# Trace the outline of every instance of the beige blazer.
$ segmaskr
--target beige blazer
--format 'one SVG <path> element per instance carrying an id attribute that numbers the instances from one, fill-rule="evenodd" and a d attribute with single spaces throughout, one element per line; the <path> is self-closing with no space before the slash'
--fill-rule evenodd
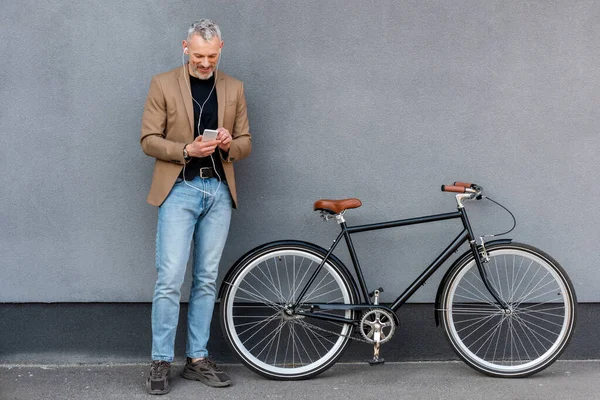
<path id="1" fill-rule="evenodd" d="M 147 199 L 150 204 L 160 206 L 169 194 L 184 164 L 183 147 L 194 140 L 193 130 L 194 114 L 189 85 L 188 65 L 157 75 L 152 78 L 142 118 L 141 137 L 141 146 L 144 153 L 156 159 L 151 186 Z M 237 208 L 237 200 L 233 162 L 247 157 L 252 149 L 243 83 L 236 79 L 216 70 L 216 87 L 218 106 L 218 127 L 223 127 L 231 133 L 233 139 L 227 156 L 218 151 L 213 154 L 220 154 L 226 178 L 233 201 L 233 205 Z"/>

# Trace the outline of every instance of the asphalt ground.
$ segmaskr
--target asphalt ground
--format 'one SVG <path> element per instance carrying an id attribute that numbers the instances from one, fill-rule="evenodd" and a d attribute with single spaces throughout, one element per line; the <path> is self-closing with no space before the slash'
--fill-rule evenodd
<path id="1" fill-rule="evenodd" d="M 559 361 L 532 377 L 516 379 L 504 379 L 488 377 L 477 372 L 460 362 L 389 363 L 372 367 L 365 363 L 349 364 L 340 363 L 313 379 L 301 381 L 274 381 L 263 378 L 241 365 L 221 365 L 230 375 L 234 384 L 227 388 L 210 388 L 199 382 L 185 380 L 178 375 L 183 368 L 183 364 L 173 364 L 174 379 L 171 393 L 161 396 L 149 396 L 144 389 L 144 381 L 148 373 L 149 365 L 143 364 L 44 366 L 24 365 L 0 365 L 0 400 L 71 399 L 188 399 L 312 399 L 482 399 L 486 400 L 531 399 L 600 399 L 600 361 Z"/>

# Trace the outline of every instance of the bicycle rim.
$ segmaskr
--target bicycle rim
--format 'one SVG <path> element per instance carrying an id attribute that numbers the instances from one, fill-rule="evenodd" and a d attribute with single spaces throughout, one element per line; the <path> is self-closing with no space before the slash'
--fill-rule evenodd
<path id="1" fill-rule="evenodd" d="M 490 259 L 484 265 L 489 281 L 509 309 L 505 311 L 495 300 L 485 287 L 474 259 L 470 260 L 458 267 L 449 279 L 445 292 L 443 308 L 444 327 L 453 347 L 460 357 L 475 369 L 493 376 L 517 377 L 530 375 L 543 369 L 555 361 L 568 343 L 573 331 L 575 316 L 575 294 L 562 268 L 541 252 L 533 248 L 513 244 L 494 248 L 488 251 Z"/>
<path id="2" fill-rule="evenodd" d="M 250 368 L 267 377 L 279 379 L 302 379 L 314 376 L 331 366 L 340 356 L 348 341 L 347 336 L 352 333 L 352 325 L 321 320 L 294 314 L 287 306 L 295 303 L 298 296 L 322 260 L 322 256 L 308 249 L 289 247 L 269 250 L 253 258 L 243 266 L 229 283 L 222 305 L 224 327 L 233 349 Z M 354 302 L 354 294 L 346 277 L 335 264 L 327 262 L 303 297 L 303 305 L 313 303 L 346 304 Z M 353 317 L 351 310 L 329 310 L 322 313 L 349 318 Z"/>

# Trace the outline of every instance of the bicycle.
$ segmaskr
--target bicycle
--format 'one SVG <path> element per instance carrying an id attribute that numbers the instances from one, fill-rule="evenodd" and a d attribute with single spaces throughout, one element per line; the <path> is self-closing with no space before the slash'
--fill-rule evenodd
<path id="1" fill-rule="evenodd" d="M 439 286 L 435 302 L 436 325 L 441 324 L 452 349 L 469 366 L 487 375 L 499 377 L 525 377 L 540 371 L 552 364 L 564 350 L 572 337 L 576 318 L 576 295 L 569 277 L 556 260 L 538 248 L 506 239 L 476 242 L 464 205 L 466 201 L 484 199 L 480 185 L 461 182 L 442 187 L 442 191 L 456 193 L 457 211 L 453 212 L 365 225 L 348 226 L 344 216 L 347 210 L 361 207 L 360 199 L 320 200 L 313 204 L 325 220 L 335 219 L 342 230 L 328 250 L 308 242 L 287 240 L 267 243 L 247 252 L 229 270 L 220 289 L 222 328 L 229 345 L 236 356 L 253 371 L 270 379 L 291 380 L 311 378 L 325 371 L 338 360 L 352 338 L 375 346 L 371 365 L 383 363 L 379 347 L 392 338 L 399 323 L 396 312 L 463 243 L 470 246 L 448 269 Z M 437 257 L 392 304 L 380 304 L 379 298 L 382 288 L 369 292 L 350 236 L 354 233 L 439 221 L 460 218 L 463 229 Z M 332 252 L 344 238 L 356 273 L 356 280 L 346 267 Z"/>

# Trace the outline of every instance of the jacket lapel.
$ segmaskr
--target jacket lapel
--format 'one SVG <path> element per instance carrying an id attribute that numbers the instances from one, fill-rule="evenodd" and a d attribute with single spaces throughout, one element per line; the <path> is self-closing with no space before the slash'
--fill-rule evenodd
<path id="1" fill-rule="evenodd" d="M 194 113 L 192 101 L 189 84 L 189 74 L 187 71 L 188 65 L 186 62 L 185 68 L 182 68 L 180 74 L 178 81 L 179 81 L 179 86 L 185 106 L 186 112 L 188 116 L 191 131 L 193 138 L 194 127 L 193 129 L 194 117 Z"/>
<path id="2" fill-rule="evenodd" d="M 216 74 L 217 81 L 216 83 L 216 87 L 218 107 L 218 128 L 223 126 L 224 117 L 226 102 L 227 101 L 226 94 L 226 88 L 224 76 L 217 69 Z"/>

